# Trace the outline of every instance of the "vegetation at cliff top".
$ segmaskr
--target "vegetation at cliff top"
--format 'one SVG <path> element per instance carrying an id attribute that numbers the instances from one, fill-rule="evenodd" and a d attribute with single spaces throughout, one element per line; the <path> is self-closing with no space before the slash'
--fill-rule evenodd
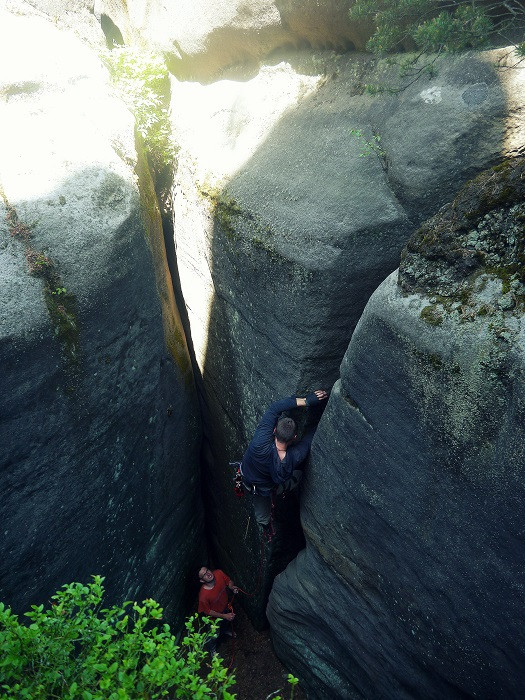
<path id="1" fill-rule="evenodd" d="M 525 33 L 525 5 L 519 0 L 510 0 L 504 3 L 478 0 L 357 0 L 349 12 L 350 18 L 357 21 L 363 20 L 372 24 L 373 31 L 366 48 L 377 55 L 408 51 L 414 52 L 398 61 L 401 79 L 409 79 L 408 85 L 424 75 L 431 77 L 435 74 L 435 62 L 442 53 L 488 48 L 492 42 L 512 45 L 518 32 L 522 38 Z M 396 92 L 408 86 L 404 84 L 395 88 L 377 85 L 366 86 L 367 91 L 376 94 L 382 92 Z M 514 44 L 515 55 L 517 60 L 513 67 L 525 58 L 525 40 Z M 431 54 L 432 58 L 420 59 Z"/>
<path id="2" fill-rule="evenodd" d="M 90 584 L 75 583 L 67 584 L 53 596 L 51 608 L 45 610 L 43 605 L 33 605 L 32 610 L 25 615 L 30 621 L 29 625 L 22 624 L 9 608 L 0 602 L 0 697 L 40 699 L 63 698 L 85 700 L 133 700 L 165 697 L 201 699 L 218 698 L 233 700 L 235 696 L 227 691 L 236 680 L 222 664 L 218 656 L 210 657 L 204 646 L 214 633 L 218 623 L 194 615 L 186 623 L 186 634 L 180 641 L 170 630 L 169 625 L 161 623 L 163 609 L 152 599 L 138 603 L 129 601 L 120 606 L 102 608 L 103 591 L 103 577 L 95 576 Z"/>
<path id="3" fill-rule="evenodd" d="M 525 24 L 525 7 L 520 0 L 510 0 L 504 3 L 474 0 L 357 0 L 350 11 L 350 17 L 355 20 L 364 19 L 373 23 L 374 31 L 366 46 L 370 51 L 380 54 L 405 48 L 416 48 L 423 52 L 461 51 L 470 48 L 480 48 L 486 46 L 495 32 L 503 37 L 506 31 L 524 30 Z M 525 42 L 518 45 L 521 55 L 525 54 Z"/>

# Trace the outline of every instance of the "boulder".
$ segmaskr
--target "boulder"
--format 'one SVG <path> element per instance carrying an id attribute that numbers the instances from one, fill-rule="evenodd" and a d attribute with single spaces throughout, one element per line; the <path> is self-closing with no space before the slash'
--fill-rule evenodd
<path id="1" fill-rule="evenodd" d="M 430 212 L 435 213 L 470 175 L 516 150 L 524 128 L 518 102 L 524 90 L 516 71 L 497 73 L 492 64 L 502 52 L 463 55 L 442 60 L 435 81 L 414 84 L 396 96 L 366 94 L 362 85 L 395 78 L 398 74 L 364 56 L 290 52 L 243 82 L 225 78 L 210 85 L 172 80 L 173 124 L 180 146 L 175 195 L 174 219 L 179 275 L 188 311 L 189 325 L 207 404 L 207 448 L 210 530 L 221 562 L 237 580 L 255 584 L 260 548 L 249 505 L 240 507 L 233 494 L 229 460 L 240 459 L 266 406 L 277 398 L 335 384 L 350 337 L 372 292 L 398 266 L 400 253 L 412 230 Z M 281 549 L 291 558 L 303 542 L 283 533 Z M 250 600 L 251 614 L 264 618 L 264 597 Z"/>
<path id="2" fill-rule="evenodd" d="M 480 175 L 409 240 L 398 273 L 392 273 L 372 296 L 354 333 L 314 442 L 310 468 L 303 491 L 301 517 L 308 546 L 274 583 L 267 611 L 277 655 L 299 676 L 310 698 L 519 698 L 525 681 L 521 591 L 525 561 L 523 546 L 525 375 L 525 297 L 522 230 L 525 213 L 524 162 L 517 159 Z"/>
<path id="3" fill-rule="evenodd" d="M 143 155 L 135 150 L 133 117 L 114 95 L 98 58 L 73 35 L 40 18 L 17 16 L 3 12 L 0 20 L 2 71 L 1 97 L 0 230 L 0 360 L 3 372 L 0 399 L 1 490 L 0 507 L 4 543 L 0 568 L 0 599 L 19 612 L 42 600 L 66 582 L 89 579 L 91 574 L 103 574 L 111 601 L 154 597 L 166 607 L 169 618 L 179 620 L 187 608 L 187 577 L 202 553 L 202 512 L 199 495 L 200 422 L 187 346 L 174 298 L 155 195 Z"/>
<path id="4" fill-rule="evenodd" d="M 172 72 L 180 78 L 208 81 L 214 79 L 221 70 L 236 64 L 247 64 L 255 69 L 259 61 L 282 47 L 312 47 L 316 49 L 331 49 L 346 50 L 357 47 L 363 48 L 367 38 L 361 28 L 351 23 L 348 16 L 351 0 L 301 0 L 236 0 L 226 3 L 219 0 L 199 0 L 180 2 L 170 5 L 152 0 L 137 2 L 133 0 L 95 0 L 94 11 L 97 17 L 111 21 L 127 43 L 134 42 L 153 47 L 167 56 Z"/>
<path id="5" fill-rule="evenodd" d="M 68 0 L 67 4 L 59 0 L 3 0 L 2 8 L 15 15 L 45 19 L 49 20 L 58 28 L 73 34 L 84 42 L 98 50 L 106 46 L 106 39 L 99 20 L 95 15 L 93 9 L 93 0 Z"/>

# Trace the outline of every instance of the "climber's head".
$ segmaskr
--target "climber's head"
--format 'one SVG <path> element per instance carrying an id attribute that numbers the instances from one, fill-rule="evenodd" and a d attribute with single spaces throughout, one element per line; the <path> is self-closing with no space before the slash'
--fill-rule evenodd
<path id="1" fill-rule="evenodd" d="M 208 568 L 204 566 L 201 566 L 198 572 L 198 578 L 201 583 L 206 584 L 213 583 L 214 579 L 214 575 L 212 571 Z"/>
<path id="2" fill-rule="evenodd" d="M 282 417 L 277 423 L 275 430 L 275 435 L 278 440 L 284 442 L 288 444 L 296 437 L 296 424 L 294 420 L 288 417 Z"/>

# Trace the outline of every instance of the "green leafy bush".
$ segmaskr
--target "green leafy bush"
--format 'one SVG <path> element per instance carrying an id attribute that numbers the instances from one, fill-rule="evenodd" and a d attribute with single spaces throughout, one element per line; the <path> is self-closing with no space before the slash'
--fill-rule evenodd
<path id="1" fill-rule="evenodd" d="M 471 48 L 482 48 L 488 45 L 489 38 L 493 25 L 490 19 L 481 8 L 470 5 L 461 5 L 452 12 L 440 12 L 437 16 L 425 21 L 413 28 L 412 36 L 418 48 L 427 53 L 439 51 L 462 51 Z"/>
<path id="2" fill-rule="evenodd" d="M 433 78 L 437 72 L 436 67 L 438 59 L 443 53 L 486 48 L 490 45 L 508 45 L 516 41 L 516 37 L 522 38 L 525 30 L 525 4 L 520 0 L 513 0 L 503 3 L 480 0 L 357 0 L 348 13 L 352 20 L 366 22 L 365 31 L 373 30 L 367 44 L 367 49 L 378 56 L 397 53 L 397 57 L 389 57 L 385 65 L 398 64 L 400 84 L 394 86 L 387 84 L 365 85 L 365 90 L 371 94 L 400 92 L 422 77 Z M 515 67 L 525 59 L 525 40 L 513 44 L 512 49 L 498 59 L 498 68 Z M 405 51 L 410 51 L 402 59 L 398 57 Z"/>
<path id="3" fill-rule="evenodd" d="M 102 608 L 103 578 L 95 575 L 91 584 L 73 583 L 67 584 L 51 598 L 53 602 L 49 609 L 34 604 L 26 616 L 31 623 L 21 624 L 9 608 L 0 602 L 0 698 L 106 700 L 134 700 L 166 697 L 199 700 L 210 698 L 235 699 L 227 690 L 235 681 L 217 656 L 210 657 L 203 645 L 215 634 L 217 623 L 195 615 L 187 620 L 185 635 L 180 641 L 172 634 L 168 625 L 162 622 L 162 608 L 154 601 L 126 602 L 120 607 Z"/>
<path id="4" fill-rule="evenodd" d="M 109 69 L 116 87 L 124 101 L 135 116 L 137 130 L 144 140 L 150 161 L 155 171 L 159 172 L 165 167 L 171 164 L 176 154 L 176 149 L 172 140 L 168 101 L 169 91 L 169 80 L 167 68 L 161 56 L 129 46 L 117 46 L 102 53 L 102 60 Z"/>
<path id="5" fill-rule="evenodd" d="M 350 18 L 357 20 L 367 20 L 373 22 L 374 30 L 367 44 L 369 50 L 377 54 L 399 50 L 406 44 L 425 53 L 448 51 L 459 51 L 471 48 L 481 48 L 486 46 L 493 31 L 502 28 L 504 21 L 500 16 L 491 15 L 489 4 L 475 1 L 460 1 L 442 2 L 438 0 L 358 0 L 350 11 Z M 523 16 L 523 7 L 519 12 Z"/>

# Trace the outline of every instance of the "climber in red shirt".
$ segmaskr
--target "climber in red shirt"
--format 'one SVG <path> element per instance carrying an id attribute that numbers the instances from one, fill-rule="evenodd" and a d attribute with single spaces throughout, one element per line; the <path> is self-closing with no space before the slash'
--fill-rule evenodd
<path id="1" fill-rule="evenodd" d="M 219 638 L 223 635 L 230 636 L 235 636 L 234 632 L 226 627 L 227 623 L 231 623 L 235 617 L 235 614 L 229 605 L 229 595 L 230 590 L 234 594 L 238 593 L 238 589 L 230 578 L 220 569 L 211 570 L 204 566 L 199 569 L 198 575 L 201 586 L 199 597 L 198 612 L 210 617 L 220 619 Z M 216 650 L 216 640 L 213 640 L 209 647 L 213 654 Z"/>

